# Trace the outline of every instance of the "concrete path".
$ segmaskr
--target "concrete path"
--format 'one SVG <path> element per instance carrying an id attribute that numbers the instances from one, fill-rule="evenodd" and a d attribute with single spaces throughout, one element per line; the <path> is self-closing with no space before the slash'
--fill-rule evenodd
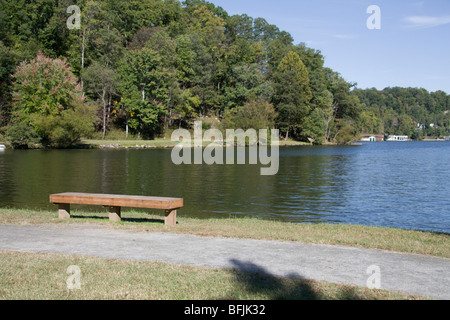
<path id="1" fill-rule="evenodd" d="M 158 261 L 173 264 L 223 268 L 232 268 L 252 272 L 256 271 L 284 277 L 295 277 L 361 286 L 367 286 L 369 279 L 376 279 L 379 270 L 381 289 L 408 293 L 446 300 L 450 300 L 450 260 L 417 255 L 393 253 L 379 250 L 371 250 L 325 245 L 309 245 L 287 242 L 196 237 L 188 235 L 136 232 L 110 229 L 105 227 L 79 226 L 26 226 L 0 225 L 0 249 L 17 251 L 88 255 L 98 257 L 144 261 Z M 368 268 L 376 265 L 370 271 L 376 274 L 368 273 Z"/>

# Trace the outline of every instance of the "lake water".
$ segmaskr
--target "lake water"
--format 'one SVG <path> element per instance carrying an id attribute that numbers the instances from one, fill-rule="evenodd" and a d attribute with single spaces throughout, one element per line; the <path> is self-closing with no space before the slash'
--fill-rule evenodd
<path id="1" fill-rule="evenodd" d="M 299 223 L 338 223 L 393 227 L 450 233 L 450 142 L 385 142 L 381 143 L 365 143 L 360 146 L 313 147 L 292 147 L 280 148 L 280 172 L 274 176 L 260 176 L 261 166 L 239 165 L 174 165 L 171 160 L 171 150 L 90 150 L 18 151 L 8 150 L 0 153 L 0 207 L 51 209 L 56 210 L 55 206 L 48 202 L 49 194 L 65 192 L 78 192 L 180 197 L 184 198 L 186 206 L 179 211 L 179 215 L 204 218 L 215 217 L 248 216 Z M 89 210 L 105 210 L 100 207 L 90 207 Z"/>

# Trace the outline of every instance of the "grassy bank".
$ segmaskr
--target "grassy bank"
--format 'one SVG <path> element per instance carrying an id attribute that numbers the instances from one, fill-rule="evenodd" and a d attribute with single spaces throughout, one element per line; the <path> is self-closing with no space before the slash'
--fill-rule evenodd
<path id="1" fill-rule="evenodd" d="M 84 139 L 79 143 L 71 148 L 74 149 L 154 149 L 162 149 L 173 148 L 179 144 L 178 142 L 174 142 L 170 140 L 163 139 L 147 140 L 118 140 L 104 139 L 106 140 L 98 139 Z M 301 146 L 311 146 L 311 144 L 307 143 L 290 140 L 286 141 L 280 141 L 279 145 L 280 147 Z M 30 149 L 46 149 L 40 144 L 36 144 L 30 147 Z M 11 145 L 7 142 L 1 142 L 0 140 L 0 144 L 4 144 L 7 149 L 12 149 Z M 204 140 L 203 145 L 206 147 L 212 143 Z"/>
<path id="2" fill-rule="evenodd" d="M 250 274 L 234 269 L 219 269 L 172 265 L 161 263 L 116 260 L 81 256 L 15 252 L 0 250 L 0 299 L 68 299 L 72 300 L 81 299 L 184 300 L 273 300 L 277 299 L 346 300 L 390 300 L 423 299 L 423 297 L 366 288 L 299 279 L 284 279 L 268 274 Z M 358 226 L 314 225 L 293 224 L 244 218 L 211 219 L 207 220 L 179 217 L 179 224 L 175 227 L 164 227 L 161 215 L 151 215 L 138 211 L 123 211 L 124 220 L 119 223 L 108 222 L 107 213 L 100 209 L 96 213 L 83 211 L 72 211 L 73 218 L 69 220 L 58 219 L 56 211 L 47 211 L 8 209 L 0 209 L 0 224 L 31 225 L 51 224 L 56 225 L 91 225 L 142 232 L 165 232 L 191 234 L 202 236 L 212 236 L 289 241 L 342 245 L 426 254 L 450 258 L 450 236 L 437 234 L 391 229 L 373 228 Z M 68 290 L 66 282 L 69 276 L 67 268 L 74 265 L 80 268 L 81 290 Z"/>
<path id="3" fill-rule="evenodd" d="M 174 147 L 178 144 L 169 140 L 160 139 L 154 140 L 103 140 L 82 140 L 82 144 L 95 148 L 121 148 L 119 147 L 127 148 L 125 147 L 131 148 L 135 147 L 140 148 L 146 147 L 151 148 L 163 148 Z"/>
<path id="4" fill-rule="evenodd" d="M 96 140 L 92 139 L 90 140 L 82 140 L 82 144 L 89 147 L 94 148 L 173 148 L 180 143 L 172 141 L 167 139 L 145 140 L 112 140 L 108 139 L 104 140 Z M 312 144 L 290 140 L 286 141 L 282 140 L 279 142 L 279 146 L 283 147 L 288 146 L 309 146 Z M 203 146 L 208 146 L 211 142 L 207 141 L 203 141 Z"/>
<path id="5" fill-rule="evenodd" d="M 335 300 L 422 299 L 421 297 L 385 291 L 299 279 L 283 279 L 265 274 L 250 274 L 231 269 L 225 270 L 206 268 L 170 265 L 159 263 L 126 261 L 67 255 L 57 255 L 0 251 L 0 300 L 8 299 L 19 300 L 27 299 L 40 300 L 88 299 L 97 300 L 120 300 L 124 299 L 141 300 L 267 300 L 288 299 Z M 67 285 L 68 275 L 67 270 L 69 266 L 79 266 L 81 288 L 77 290 L 68 290 Z"/>
<path id="6" fill-rule="evenodd" d="M 396 252 L 420 254 L 441 257 L 450 258 L 450 235 L 397 229 L 360 226 L 355 225 L 297 224 L 246 218 L 238 218 L 230 217 L 222 219 L 197 219 L 180 216 L 176 227 L 165 227 L 162 221 L 162 214 L 151 215 L 140 211 L 123 211 L 123 221 L 119 223 L 109 223 L 107 211 L 99 207 L 97 212 L 72 211 L 72 220 L 62 220 L 57 218 L 56 207 L 54 211 L 46 211 L 7 209 L 0 209 L 0 224 L 14 224 L 18 225 L 31 224 L 89 224 L 105 226 L 111 228 L 131 230 L 138 232 L 166 232 L 188 234 L 203 236 L 290 241 L 312 244 L 323 244 L 387 250 Z"/>

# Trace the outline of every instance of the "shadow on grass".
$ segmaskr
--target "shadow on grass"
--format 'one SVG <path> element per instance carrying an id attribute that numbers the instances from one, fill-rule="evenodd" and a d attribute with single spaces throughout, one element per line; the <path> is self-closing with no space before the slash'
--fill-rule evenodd
<path id="1" fill-rule="evenodd" d="M 164 220 L 163 219 L 143 218 L 127 218 L 122 217 L 122 222 L 135 223 L 155 223 L 164 224 Z M 109 217 L 101 216 L 97 216 L 91 215 L 89 216 L 71 215 L 71 218 L 84 220 L 96 220 L 109 221 Z"/>
<path id="2" fill-rule="evenodd" d="M 308 280 L 297 274 L 293 273 L 284 278 L 276 276 L 268 272 L 266 269 L 251 262 L 245 262 L 234 259 L 230 261 L 234 266 L 232 273 L 237 283 L 242 287 L 243 292 L 253 295 L 260 295 L 269 300 L 362 300 L 367 300 L 368 298 L 358 294 L 354 288 L 349 286 L 337 286 L 333 289 L 326 289 L 325 286 L 321 286 L 312 281 Z M 228 297 L 234 299 L 240 297 Z"/>

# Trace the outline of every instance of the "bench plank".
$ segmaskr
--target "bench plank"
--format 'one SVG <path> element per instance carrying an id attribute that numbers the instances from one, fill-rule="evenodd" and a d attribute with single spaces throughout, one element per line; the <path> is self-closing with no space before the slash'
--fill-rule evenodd
<path id="1" fill-rule="evenodd" d="M 73 193 L 64 193 L 58 194 L 50 195 L 50 202 L 57 204 L 61 204 L 65 203 L 69 204 L 92 205 L 97 205 L 113 207 L 126 207 L 141 208 L 154 209 L 173 210 L 183 207 L 183 199 L 179 198 L 148 197 L 144 196 L 111 195 L 105 194 L 95 194 Z"/>
<path id="2" fill-rule="evenodd" d="M 70 204 L 89 205 L 97 205 L 107 207 L 109 208 L 109 217 L 111 221 L 121 221 L 121 207 L 125 207 L 151 209 L 160 209 L 165 210 L 165 225 L 176 225 L 176 219 L 177 209 L 183 207 L 184 201 L 182 198 L 170 198 L 158 197 L 136 196 L 103 194 L 72 193 L 50 194 L 50 202 L 59 205 L 59 218 L 70 218 Z"/>

